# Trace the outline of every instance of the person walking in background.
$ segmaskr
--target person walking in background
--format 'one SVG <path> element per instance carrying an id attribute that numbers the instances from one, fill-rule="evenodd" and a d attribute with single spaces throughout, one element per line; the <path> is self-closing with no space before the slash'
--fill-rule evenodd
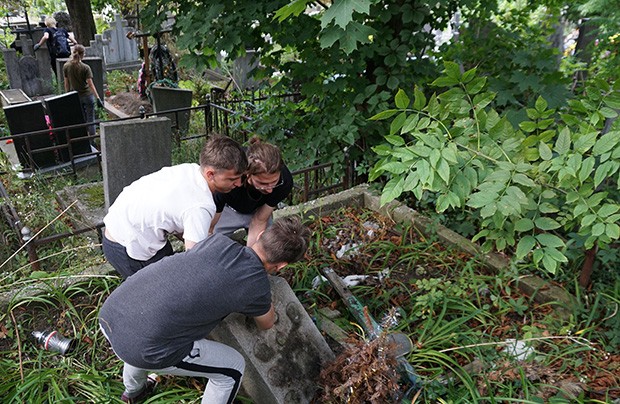
<path id="1" fill-rule="evenodd" d="M 231 404 L 241 383 L 245 365 L 244 358 L 238 351 L 222 343 L 207 339 L 208 334 L 230 313 L 239 313 L 253 318 L 259 330 L 265 330 L 274 326 L 276 319 L 268 274 L 276 274 L 288 264 L 300 260 L 309 246 L 310 230 L 295 216 L 275 220 L 273 225 L 258 236 L 258 240 L 250 247 L 243 246 L 221 234 L 215 234 L 199 243 L 190 250 L 161 260 L 148 266 L 122 283 L 105 301 L 99 313 L 100 328 L 117 356 L 124 362 L 123 381 L 125 388 L 120 400 L 127 403 L 141 402 L 151 394 L 154 381 L 148 377 L 148 373 L 209 378 L 202 399 L 203 404 Z"/>
<path id="2" fill-rule="evenodd" d="M 69 57 L 71 51 L 68 43 L 76 44 L 77 43 L 64 28 L 56 28 L 56 20 L 52 17 L 47 17 L 45 20 L 46 27 L 43 35 L 40 41 L 34 45 L 34 51 L 38 50 L 43 43 L 47 42 L 47 46 L 50 57 L 51 67 L 55 76 L 57 75 L 56 66 L 56 59 Z"/>
<path id="3" fill-rule="evenodd" d="M 66 93 L 72 90 L 77 91 L 82 109 L 85 122 L 89 123 L 96 121 L 95 107 L 96 100 L 100 106 L 104 105 L 99 96 L 96 88 L 93 82 L 93 75 L 90 67 L 82 61 L 85 54 L 85 47 L 79 44 L 74 46 L 71 55 L 71 59 L 63 65 L 64 87 Z M 89 125 L 88 130 L 89 136 L 94 136 L 96 130 L 95 125 Z M 91 144 L 93 139 L 91 137 Z"/>
<path id="4" fill-rule="evenodd" d="M 282 160 L 281 154 L 278 147 L 261 141 L 257 137 L 253 137 L 246 152 L 248 160 L 248 168 L 243 186 L 225 194 L 217 193 L 214 197 L 218 212 L 212 222 L 211 233 L 222 233 L 230 237 L 237 229 L 243 228 L 248 231 L 246 245 L 251 246 L 256 240 L 258 234 L 266 229 L 272 219 L 272 214 L 278 204 L 286 198 L 292 190 L 293 184 L 292 175 Z"/>
<path id="5" fill-rule="evenodd" d="M 235 140 L 222 136 L 212 136 L 205 144 L 200 155 L 200 165 L 191 163 L 165 167 L 158 171 L 144 176 L 125 187 L 110 207 L 104 219 L 105 229 L 102 244 L 104 254 L 109 263 L 116 269 L 123 278 L 127 278 L 147 265 L 174 253 L 173 249 L 167 238 L 167 234 L 174 234 L 184 239 L 185 249 L 189 249 L 208 236 L 211 222 L 216 210 L 212 193 L 219 192 L 226 193 L 241 185 L 241 177 L 247 167 L 247 159 L 241 146 Z"/>

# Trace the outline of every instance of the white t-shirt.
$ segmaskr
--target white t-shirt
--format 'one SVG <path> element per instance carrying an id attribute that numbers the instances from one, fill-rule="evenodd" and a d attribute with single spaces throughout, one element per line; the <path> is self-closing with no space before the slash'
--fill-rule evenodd
<path id="1" fill-rule="evenodd" d="M 211 222 L 216 210 L 212 194 L 198 164 L 181 164 L 165 168 L 141 178 L 124 188 L 112 205 L 104 219 L 106 229 L 114 240 L 125 247 L 129 256 L 137 260 L 147 260 L 154 256 L 166 243 L 166 233 L 183 234 L 183 239 L 198 242 L 207 238 Z"/>

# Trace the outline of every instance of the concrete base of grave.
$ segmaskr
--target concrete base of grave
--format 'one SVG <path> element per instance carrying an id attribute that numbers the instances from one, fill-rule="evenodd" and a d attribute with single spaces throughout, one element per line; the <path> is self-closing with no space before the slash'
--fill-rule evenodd
<path id="1" fill-rule="evenodd" d="M 483 253 L 478 245 L 468 239 L 420 214 L 416 211 L 396 201 L 389 203 L 384 206 L 380 206 L 380 196 L 370 190 L 368 185 L 364 184 L 339 193 L 313 200 L 303 204 L 288 207 L 275 211 L 274 218 L 297 214 L 303 217 L 326 215 L 343 207 L 356 206 L 376 211 L 400 223 L 409 223 L 422 234 L 428 237 L 438 237 L 442 243 L 468 253 L 474 256 L 490 268 L 497 270 L 505 269 L 509 266 L 510 258 L 502 254 L 492 253 Z M 518 286 L 523 293 L 530 296 L 538 303 L 548 303 L 554 306 L 558 315 L 562 317 L 569 315 L 569 309 L 574 306 L 574 297 L 564 290 L 547 282 L 537 276 L 527 276 L 519 279 Z"/>

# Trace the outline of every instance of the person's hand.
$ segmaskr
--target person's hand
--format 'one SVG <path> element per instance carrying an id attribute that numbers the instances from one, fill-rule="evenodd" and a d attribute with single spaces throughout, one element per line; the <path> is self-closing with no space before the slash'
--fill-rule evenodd
<path id="1" fill-rule="evenodd" d="M 104 103 L 102 99 L 101 98 L 97 98 L 97 103 L 99 107 L 104 108 Z"/>
<path id="2" fill-rule="evenodd" d="M 39 45 L 38 43 L 34 45 L 34 51 L 38 50 L 40 47 L 40 43 Z"/>

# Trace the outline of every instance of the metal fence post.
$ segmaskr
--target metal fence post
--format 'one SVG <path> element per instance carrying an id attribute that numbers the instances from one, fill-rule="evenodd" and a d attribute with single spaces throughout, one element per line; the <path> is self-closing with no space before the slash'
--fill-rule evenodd
<path id="1" fill-rule="evenodd" d="M 25 226 L 21 230 L 22 240 L 26 248 L 28 254 L 28 258 L 33 270 L 40 270 L 40 264 L 32 236 L 31 230 Z"/>

